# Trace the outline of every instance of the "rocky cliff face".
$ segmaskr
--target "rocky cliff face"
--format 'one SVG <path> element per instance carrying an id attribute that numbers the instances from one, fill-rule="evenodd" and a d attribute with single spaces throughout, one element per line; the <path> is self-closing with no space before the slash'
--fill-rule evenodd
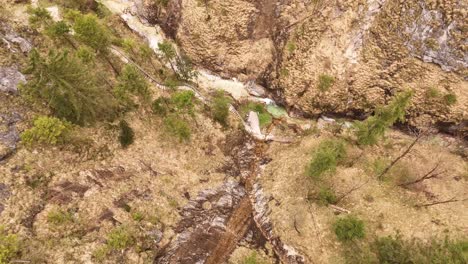
<path id="1" fill-rule="evenodd" d="M 466 50 L 467 2 L 462 0 L 444 1 L 420 0 L 402 1 L 371 0 L 333 1 L 285 0 L 277 1 L 251 0 L 219 1 L 179 0 L 170 2 L 160 19 L 167 32 L 171 33 L 195 63 L 226 76 L 247 80 L 256 79 L 279 93 L 286 104 L 308 114 L 317 115 L 324 113 L 333 113 L 356 116 L 371 113 L 375 106 L 386 103 L 396 92 L 406 89 L 415 89 L 413 103 L 409 110 L 409 122 L 414 125 L 443 124 L 458 124 L 467 119 L 468 89 L 466 79 L 468 59 Z M 151 6 L 142 4 L 140 10 L 155 10 Z M 333 80 L 324 86 L 320 84 L 324 77 Z"/>

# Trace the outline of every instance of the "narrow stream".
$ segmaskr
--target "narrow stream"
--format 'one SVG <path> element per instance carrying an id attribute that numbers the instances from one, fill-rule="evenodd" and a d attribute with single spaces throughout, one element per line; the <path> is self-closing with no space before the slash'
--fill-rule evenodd
<path id="1" fill-rule="evenodd" d="M 272 224 L 268 217 L 269 211 L 267 199 L 263 195 L 262 186 L 257 182 L 261 174 L 261 163 L 264 156 L 265 140 L 256 126 L 258 122 L 258 116 L 250 115 L 249 122 L 253 119 L 253 124 L 246 124 L 246 130 L 250 134 L 243 134 L 239 146 L 233 148 L 230 154 L 233 159 L 240 178 L 239 182 L 229 178 L 222 186 L 215 189 L 204 190 L 184 207 L 181 213 L 182 217 L 175 230 L 177 234 L 174 240 L 164 248 L 155 259 L 155 263 L 183 263 L 191 264 L 196 263 L 217 264 L 226 262 L 233 251 L 249 232 L 257 232 L 263 239 L 271 244 L 277 259 L 283 263 L 299 264 L 304 262 L 304 258 L 291 247 L 284 244 L 279 237 L 275 235 Z M 136 13 L 132 2 L 127 0 L 102 0 L 101 3 L 114 13 L 119 14 L 131 29 L 146 40 L 155 53 L 159 54 L 158 44 L 166 39 L 160 27 L 156 25 L 146 25 L 136 16 L 131 13 Z M 248 99 L 275 105 L 273 101 L 268 98 L 260 98 L 252 96 L 248 93 L 247 85 L 234 79 L 226 80 L 203 69 L 199 69 L 199 74 L 196 82 L 199 88 L 208 91 L 221 89 L 227 92 L 236 100 Z"/>

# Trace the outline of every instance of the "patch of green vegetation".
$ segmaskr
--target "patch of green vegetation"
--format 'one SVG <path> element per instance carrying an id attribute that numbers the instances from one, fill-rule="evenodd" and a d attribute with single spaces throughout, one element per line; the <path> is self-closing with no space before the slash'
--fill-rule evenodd
<path id="1" fill-rule="evenodd" d="M 52 117 L 43 116 L 36 119 L 33 127 L 24 131 L 21 135 L 21 139 L 23 143 L 27 146 L 31 146 L 37 144 L 48 144 L 53 145 L 63 143 L 66 139 L 71 129 L 71 125 L 69 123 L 61 121 L 60 119 Z"/>
<path id="2" fill-rule="evenodd" d="M 358 144 L 363 145 L 373 145 L 377 143 L 379 139 L 383 137 L 387 128 L 391 126 L 396 122 L 405 120 L 405 111 L 409 104 L 411 100 L 413 93 L 412 91 L 408 91 L 397 94 L 389 104 L 385 106 L 376 108 L 374 115 L 368 118 L 364 121 L 359 122 L 355 122 L 355 135 L 356 135 Z"/>
<path id="3" fill-rule="evenodd" d="M 86 64 L 95 62 L 96 55 L 93 50 L 86 46 L 80 46 L 76 52 L 76 56 L 82 60 L 82 62 Z"/>
<path id="4" fill-rule="evenodd" d="M 270 115 L 263 104 L 259 103 L 252 102 L 248 102 L 247 104 L 242 105 L 240 109 L 240 114 L 241 112 L 242 116 L 246 116 L 252 111 L 257 113 L 259 118 L 260 127 L 265 127 L 271 124 L 273 120 L 272 116 Z"/>
<path id="5" fill-rule="evenodd" d="M 369 246 L 365 244 L 361 245 L 347 245 L 350 247 L 345 250 L 345 257 L 348 263 L 387 263 L 410 264 L 442 263 L 459 264 L 467 263 L 468 259 L 468 240 L 451 240 L 447 238 L 443 240 L 438 240 L 434 239 L 428 242 L 424 242 L 416 238 L 409 240 L 402 239 L 401 235 L 397 234 L 396 236 L 381 237 L 374 240 Z"/>
<path id="6" fill-rule="evenodd" d="M 187 122 L 176 115 L 172 114 L 173 115 L 170 115 L 164 119 L 164 125 L 167 132 L 171 135 L 177 138 L 182 142 L 183 141 L 189 141 L 191 137 L 191 130 Z"/>
<path id="7" fill-rule="evenodd" d="M 0 227 L 0 264 L 5 264 L 10 263 L 10 260 L 19 254 L 20 250 L 20 242 L 17 236 L 18 235 L 10 234 L 2 227 Z"/>
<path id="8" fill-rule="evenodd" d="M 119 122 L 120 133 L 119 134 L 119 141 L 122 147 L 125 148 L 132 144 L 134 141 L 134 134 L 133 130 L 125 120 L 123 120 Z"/>
<path id="9" fill-rule="evenodd" d="M 264 260 L 257 252 L 258 251 L 252 251 L 252 253 L 244 258 L 241 262 L 241 264 L 267 264 L 267 261 Z"/>
<path id="10" fill-rule="evenodd" d="M 332 76 L 325 74 L 321 74 L 319 77 L 318 85 L 318 89 L 322 92 L 326 92 L 327 91 L 332 87 L 335 82 L 335 78 Z"/>
<path id="11" fill-rule="evenodd" d="M 54 209 L 56 210 L 51 210 L 47 215 L 47 221 L 52 224 L 57 226 L 65 224 L 73 221 L 73 217 L 71 213 L 60 209 Z"/>
<path id="12" fill-rule="evenodd" d="M 280 71 L 280 73 L 281 77 L 285 77 L 289 76 L 289 70 L 286 68 L 282 68 Z"/>
<path id="13" fill-rule="evenodd" d="M 440 93 L 438 89 L 434 87 L 429 87 L 426 91 L 426 97 L 430 99 L 435 99 L 440 97 Z"/>
<path id="14" fill-rule="evenodd" d="M 364 238 L 365 236 L 364 222 L 356 217 L 349 215 L 344 217 L 337 219 L 333 225 L 333 229 L 339 241 L 349 241 Z"/>
<path id="15" fill-rule="evenodd" d="M 313 154 L 312 159 L 306 169 L 306 175 L 316 180 L 320 180 L 323 175 L 328 172 L 334 172 L 339 162 L 346 158 L 346 150 L 345 143 L 340 140 L 326 140 L 321 142 Z"/>
<path id="16" fill-rule="evenodd" d="M 105 54 L 105 53 L 109 52 L 107 50 L 111 43 L 111 36 L 108 30 L 104 25 L 100 24 L 99 19 L 95 15 L 91 14 L 87 14 L 83 15 L 79 14 L 74 17 L 73 31 L 74 30 L 76 38 L 82 42 L 95 50 Z"/>
<path id="17" fill-rule="evenodd" d="M 144 219 L 144 215 L 140 212 L 133 212 L 131 215 L 133 220 L 138 221 L 136 222 L 140 222 Z"/>
<path id="18" fill-rule="evenodd" d="M 94 259 L 100 263 L 105 261 L 105 260 L 110 253 L 111 250 L 108 245 L 104 245 L 99 247 L 93 252 L 92 256 L 93 254 Z"/>
<path id="19" fill-rule="evenodd" d="M 289 54 L 290 52 L 290 54 L 294 52 L 296 49 L 296 44 L 293 42 L 288 42 L 286 46 L 288 51 Z"/>
<path id="20" fill-rule="evenodd" d="M 106 244 L 111 248 L 109 249 L 119 250 L 127 248 L 131 246 L 135 243 L 135 239 L 130 229 L 124 226 L 119 226 L 110 232 L 107 237 L 107 242 Z"/>
<path id="21" fill-rule="evenodd" d="M 195 94 L 191 91 L 179 91 L 172 94 L 170 98 L 161 97 L 152 102 L 152 109 L 154 113 L 164 118 L 164 125 L 166 132 L 182 141 L 188 141 L 191 136 L 191 131 L 189 121 L 193 119 L 195 115 L 195 103 L 196 105 Z"/>
<path id="22" fill-rule="evenodd" d="M 213 100 L 211 104 L 211 111 L 213 119 L 217 122 L 224 126 L 228 126 L 229 108 L 231 101 L 229 97 L 225 95 L 223 91 L 217 91 L 213 98 Z"/>
<path id="23" fill-rule="evenodd" d="M 151 95 L 148 84 L 146 80 L 140 73 L 134 65 L 127 64 L 122 71 L 120 76 L 118 78 L 118 83 L 115 89 L 115 93 L 117 98 L 126 104 L 135 104 L 129 97 L 130 94 L 138 96 L 142 101 L 146 103 L 150 100 Z"/>
<path id="24" fill-rule="evenodd" d="M 444 101 L 447 105 L 451 106 L 457 103 L 457 98 L 455 94 L 454 93 L 450 93 L 445 95 L 444 94 L 444 98 L 443 96 Z"/>
<path id="25" fill-rule="evenodd" d="M 380 175 L 385 169 L 389 164 L 389 163 L 388 159 L 384 158 L 377 158 L 367 163 L 367 170 L 368 172 L 373 174 L 374 175 Z"/>
<path id="26" fill-rule="evenodd" d="M 324 205 L 335 204 L 338 202 L 338 198 L 337 198 L 335 193 L 331 188 L 325 187 L 321 187 L 318 193 L 317 198 L 319 204 Z"/>
<path id="27" fill-rule="evenodd" d="M 100 86 L 96 75 L 92 69 L 78 58 L 67 51 L 56 52 L 52 51 L 45 57 L 41 56 L 37 50 L 32 50 L 30 53 L 29 64 L 24 73 L 31 74 L 31 78 L 26 84 L 21 87 L 21 91 L 24 98 L 30 101 L 38 101 L 47 105 L 58 118 L 65 119 L 74 124 L 83 125 L 102 119 L 111 119 L 115 117 L 118 106 L 113 96 Z"/>

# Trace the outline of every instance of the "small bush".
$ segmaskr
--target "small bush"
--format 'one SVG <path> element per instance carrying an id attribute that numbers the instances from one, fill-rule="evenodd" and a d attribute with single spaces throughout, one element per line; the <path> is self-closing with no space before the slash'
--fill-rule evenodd
<path id="1" fill-rule="evenodd" d="M 111 43 L 111 39 L 110 34 L 105 26 L 100 24 L 98 19 L 95 15 L 89 14 L 84 15 L 77 15 L 74 22 L 73 29 L 77 38 L 82 42 L 95 50 L 103 53 L 107 53 L 107 49 Z"/>
<path id="2" fill-rule="evenodd" d="M 334 223 L 333 228 L 335 233 L 337 237 L 340 241 L 348 241 L 356 239 L 365 238 L 364 222 L 353 216 L 345 216 L 347 217 L 340 218 Z"/>
<path id="3" fill-rule="evenodd" d="M 373 145 L 377 143 L 379 139 L 383 137 L 387 128 L 391 126 L 398 121 L 403 122 L 405 119 L 406 109 L 410 103 L 413 95 L 413 91 L 405 91 L 396 95 L 388 105 L 376 108 L 374 115 L 361 122 L 356 122 L 354 126 L 358 144 L 363 145 Z"/>
<path id="4" fill-rule="evenodd" d="M 336 204 L 338 200 L 333 190 L 329 188 L 323 187 L 321 188 L 320 189 L 318 195 L 318 203 L 322 205 Z"/>
<path id="5" fill-rule="evenodd" d="M 25 131 L 21 135 L 21 139 L 24 144 L 28 146 L 31 146 L 35 144 L 49 144 L 53 145 L 64 142 L 71 128 L 70 124 L 64 122 L 57 118 L 44 116 L 36 119 L 33 127 Z"/>
<path id="6" fill-rule="evenodd" d="M 5 264 L 10 263 L 10 260 L 17 255 L 20 251 L 20 242 L 17 236 L 13 234 L 9 234 L 5 231 L 3 227 L 0 227 L 0 264 Z"/>
<path id="7" fill-rule="evenodd" d="M 416 239 L 409 241 L 404 240 L 398 235 L 394 237 L 391 236 L 379 238 L 372 245 L 380 263 L 400 263 L 404 264 L 423 263 L 445 263 L 458 264 L 467 263 L 468 259 L 468 241 L 464 240 L 460 241 L 453 241 L 446 239 L 442 241 L 432 240 L 431 242 L 425 243 Z"/>
<path id="8" fill-rule="evenodd" d="M 77 51 L 76 54 L 79 59 L 81 59 L 82 62 L 87 63 L 91 63 L 95 61 L 96 54 L 95 54 L 93 50 L 92 50 L 86 46 L 80 46 Z"/>
<path id="9" fill-rule="evenodd" d="M 176 137 L 181 141 L 186 141 L 190 140 L 191 135 L 191 131 L 189 126 L 186 121 L 180 118 L 176 115 L 171 115 L 166 118 L 165 117 L 164 123 L 166 131 L 171 135 Z"/>
<path id="10" fill-rule="evenodd" d="M 256 112 L 258 115 L 259 119 L 260 127 L 264 127 L 267 126 L 272 123 L 273 118 L 272 117 L 268 112 L 263 104 L 259 103 L 250 102 L 240 107 L 242 108 L 240 110 L 240 111 L 243 116 L 247 116 L 250 111 Z"/>
<path id="11" fill-rule="evenodd" d="M 47 217 L 47 221 L 52 224 L 55 225 L 61 225 L 72 221 L 74 219 L 73 218 L 70 212 L 65 211 L 58 209 L 60 210 L 52 210 L 48 213 Z"/>
<path id="12" fill-rule="evenodd" d="M 109 233 L 107 237 L 107 244 L 110 248 L 115 250 L 119 250 L 127 248 L 131 246 L 135 243 L 135 239 L 131 232 L 132 231 L 127 228 L 122 226 L 116 228 Z"/>
<path id="13" fill-rule="evenodd" d="M 332 76 L 324 74 L 323 74 L 319 76 L 318 88 L 321 92 L 325 92 L 328 91 L 335 82 L 335 78 Z"/>
<path id="14" fill-rule="evenodd" d="M 172 94 L 171 99 L 171 103 L 173 112 L 177 113 L 177 114 L 193 116 L 194 115 L 195 99 L 195 94 L 191 91 L 179 91 Z"/>
<path id="15" fill-rule="evenodd" d="M 162 97 L 160 97 L 153 101 L 152 106 L 152 110 L 154 114 L 161 116 L 166 116 L 168 113 L 170 105 L 170 101 L 168 98 Z"/>
<path id="16" fill-rule="evenodd" d="M 129 98 L 129 94 L 135 95 L 139 97 L 143 102 L 148 102 L 150 97 L 150 93 L 149 86 L 146 80 L 134 66 L 127 64 L 122 71 L 121 75 L 118 78 L 118 83 L 115 89 L 115 93 L 117 97 L 123 102 L 132 104 L 134 102 Z"/>
<path id="17" fill-rule="evenodd" d="M 327 140 L 320 143 L 318 147 L 315 151 L 313 155 L 312 159 L 310 163 L 307 167 L 306 172 L 307 176 L 317 179 L 320 179 L 323 174 L 327 172 L 334 172 L 339 162 L 343 160 L 346 156 L 346 150 L 344 142 L 339 140 Z"/>
<path id="18" fill-rule="evenodd" d="M 222 91 L 218 91 L 214 97 L 211 106 L 212 115 L 214 120 L 224 126 L 227 126 L 228 124 L 229 110 L 229 106 L 231 102 L 230 98 L 225 96 L 223 92 Z"/>
<path id="19" fill-rule="evenodd" d="M 457 98 L 455 94 L 451 93 L 447 94 L 443 97 L 444 101 L 447 105 L 451 106 L 457 103 Z"/>
<path id="20" fill-rule="evenodd" d="M 123 148 L 125 148 L 132 144 L 134 141 L 134 134 L 133 130 L 125 120 L 121 120 L 119 124 L 120 131 L 119 138 L 120 143 Z"/>
<path id="21" fill-rule="evenodd" d="M 427 91 L 426 89 L 426 97 L 432 99 L 438 98 L 440 97 L 440 93 L 438 89 L 434 87 L 430 87 L 430 89 L 429 87 Z"/>
<path id="22" fill-rule="evenodd" d="M 378 258 L 380 263 L 399 263 L 403 264 L 407 263 L 411 263 L 411 254 L 410 250 L 406 247 L 400 237 L 398 235 L 396 238 L 390 237 L 386 237 L 378 238 L 373 244 Z"/>

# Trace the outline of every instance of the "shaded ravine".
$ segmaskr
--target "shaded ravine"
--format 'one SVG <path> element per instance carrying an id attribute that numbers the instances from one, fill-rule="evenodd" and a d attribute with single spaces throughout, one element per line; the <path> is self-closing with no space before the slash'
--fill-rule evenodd
<path id="1" fill-rule="evenodd" d="M 231 178 L 218 188 L 203 191 L 186 206 L 182 210 L 182 219 L 178 224 L 176 230 L 177 234 L 174 240 L 161 250 L 153 263 L 163 264 L 176 263 L 197 263 L 214 264 L 225 263 L 238 245 L 246 236 L 249 231 L 258 231 L 264 240 L 270 242 L 275 253 L 275 257 L 283 263 L 299 264 L 304 263 L 304 258 L 293 249 L 284 244 L 279 237 L 274 234 L 273 227 L 268 217 L 269 210 L 267 204 L 268 200 L 263 197 L 261 187 L 257 182 L 258 177 L 261 176 L 261 165 L 264 161 L 264 149 L 268 146 L 263 142 L 256 142 L 247 134 L 242 134 L 241 145 L 233 148 L 231 152 L 234 169 L 240 177 L 238 182 Z"/>
<path id="2" fill-rule="evenodd" d="M 218 264 L 226 262 L 231 254 L 249 231 L 262 235 L 264 240 L 270 242 L 277 258 L 284 263 L 299 264 L 304 262 L 304 258 L 293 249 L 284 244 L 279 237 L 274 234 L 272 225 L 268 217 L 269 210 L 267 204 L 267 200 L 262 194 L 262 187 L 256 182 L 261 173 L 261 165 L 263 161 L 267 138 L 259 133 L 243 134 L 234 140 L 235 146 L 229 149 L 227 154 L 232 157 L 233 163 L 232 168 L 237 172 L 234 178 L 228 178 L 220 187 L 202 191 L 183 208 L 181 213 L 182 219 L 175 228 L 176 237 L 161 249 L 155 258 L 154 263 L 171 263 L 191 264 L 195 263 Z M 151 48 L 158 54 L 157 44 L 165 39 L 163 32 L 157 25 L 151 26 L 143 24 L 137 16 L 133 15 L 131 1 L 103 0 L 101 2 L 114 13 L 119 14 L 131 29 L 147 40 Z M 206 90 L 222 89 L 229 93 L 235 100 L 245 99 L 274 103 L 269 99 L 250 96 L 247 90 L 248 85 L 235 80 L 227 80 L 201 69 L 196 82 L 199 88 Z"/>

